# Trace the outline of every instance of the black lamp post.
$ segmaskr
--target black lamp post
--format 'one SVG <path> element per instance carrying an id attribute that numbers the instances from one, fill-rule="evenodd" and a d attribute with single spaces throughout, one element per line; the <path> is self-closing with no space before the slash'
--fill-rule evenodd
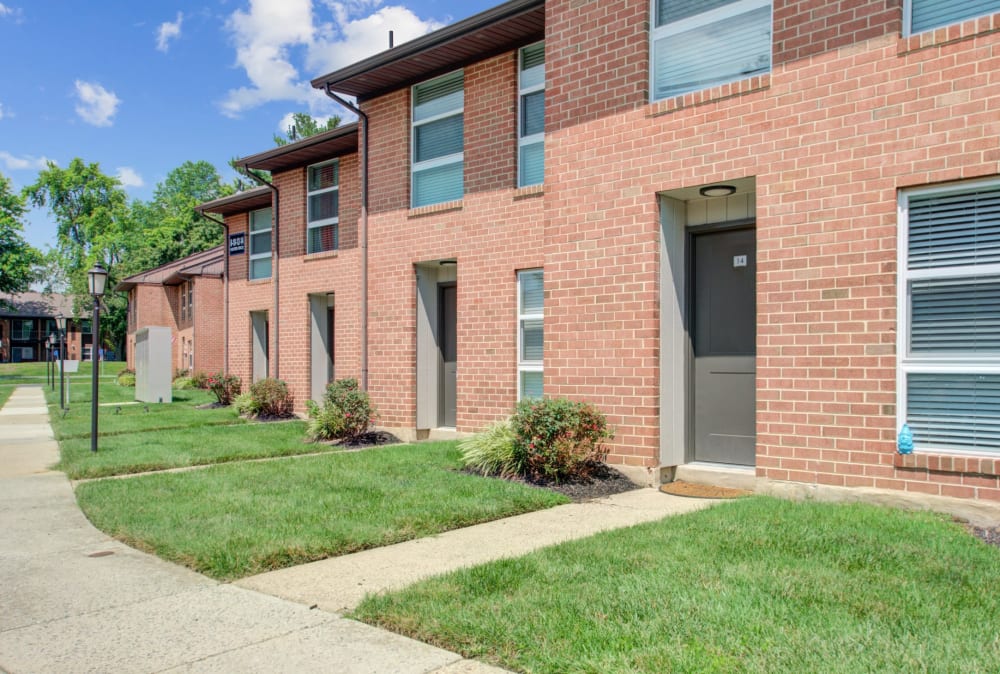
<path id="1" fill-rule="evenodd" d="M 88 271 L 88 290 L 94 301 L 93 308 L 92 342 L 91 349 L 92 375 L 92 412 L 91 435 L 91 452 L 97 452 L 98 416 L 98 386 L 99 332 L 99 320 L 100 298 L 104 295 L 108 272 L 98 263 Z"/>
<path id="2" fill-rule="evenodd" d="M 66 323 L 66 317 L 61 314 L 55 317 L 58 335 L 60 368 L 59 366 L 60 394 L 60 409 L 65 409 L 64 382 L 64 373 L 65 351 L 64 339 Z"/>
<path id="3" fill-rule="evenodd" d="M 54 353 L 55 335 L 54 333 L 50 333 L 46 341 L 47 357 L 47 368 L 48 382 L 50 385 L 50 390 L 54 391 L 55 375 Z"/>

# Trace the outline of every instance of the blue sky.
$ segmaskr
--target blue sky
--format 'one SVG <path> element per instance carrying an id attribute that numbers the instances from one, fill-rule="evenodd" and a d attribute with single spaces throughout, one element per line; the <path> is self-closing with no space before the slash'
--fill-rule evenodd
<path id="1" fill-rule="evenodd" d="M 47 159 L 65 167 L 74 156 L 99 164 L 105 173 L 119 176 L 132 198 L 149 199 L 156 184 L 185 160 L 208 160 L 228 179 L 232 177 L 227 160 L 273 148 L 272 134 L 286 127 L 285 119 L 294 111 L 308 111 L 320 118 L 338 112 L 333 103 L 307 85 L 310 79 L 387 48 L 388 30 L 394 30 L 397 44 L 494 6 L 502 0 L 179 0 L 100 0 L 72 4 L 62 0 L 0 0 L 0 169 L 18 189 L 33 182 Z M 45 210 L 30 213 L 25 239 L 41 249 L 54 243 L 55 228 Z"/>

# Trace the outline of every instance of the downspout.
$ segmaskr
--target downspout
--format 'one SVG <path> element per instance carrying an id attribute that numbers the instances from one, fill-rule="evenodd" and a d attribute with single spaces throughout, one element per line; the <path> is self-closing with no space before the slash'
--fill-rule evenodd
<path id="1" fill-rule="evenodd" d="M 224 315 L 223 338 L 224 353 L 223 374 L 228 376 L 229 372 L 229 260 L 228 237 L 228 226 L 224 221 L 208 215 L 200 211 L 196 211 L 201 217 L 222 227 L 224 232 L 223 249 L 224 247 L 224 271 L 223 275 L 224 285 Z"/>
<path id="2" fill-rule="evenodd" d="M 260 178 L 245 165 L 239 167 L 244 175 L 261 185 L 267 187 L 272 190 L 272 208 L 273 218 L 272 241 L 272 272 L 273 294 L 273 345 L 274 379 L 280 379 L 279 358 L 279 263 L 280 258 L 279 231 L 279 190 L 272 184 Z"/>
<path id="3" fill-rule="evenodd" d="M 368 116 L 362 111 L 333 92 L 328 82 L 324 89 L 326 95 L 347 109 L 353 112 L 363 121 L 361 142 L 362 148 L 362 156 L 361 175 L 362 181 L 360 230 L 359 235 L 359 243 L 361 250 L 361 326 L 360 330 L 361 352 L 361 389 L 367 392 L 369 371 L 368 364 L 368 224 L 369 188 L 368 169 L 369 165 L 368 146 L 368 135 L 369 123 Z"/>

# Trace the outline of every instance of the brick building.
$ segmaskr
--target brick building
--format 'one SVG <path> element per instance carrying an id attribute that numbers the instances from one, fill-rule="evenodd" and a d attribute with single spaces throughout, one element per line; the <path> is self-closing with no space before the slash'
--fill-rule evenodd
<path id="1" fill-rule="evenodd" d="M 653 483 L 695 466 L 721 467 L 764 484 L 883 488 L 941 496 L 1000 501 L 1000 315 L 1000 117 L 1000 2 L 950 3 L 939 0 L 718 0 L 695 2 L 676 0 L 514 0 L 313 81 L 329 93 L 355 97 L 363 115 L 357 155 L 281 148 L 244 160 L 244 165 L 273 169 L 280 200 L 276 250 L 255 257 L 281 267 L 273 280 L 246 278 L 252 256 L 230 257 L 232 370 L 249 374 L 253 348 L 268 354 L 270 372 L 289 381 L 298 398 L 315 393 L 316 307 L 323 292 L 336 295 L 336 375 L 365 377 L 384 426 L 419 437 L 450 429 L 468 433 L 510 413 L 518 397 L 548 395 L 594 401 L 617 429 L 609 461 Z M 309 168 L 337 158 L 345 204 L 338 225 L 359 231 L 335 253 L 307 253 L 307 202 L 332 187 Z M 226 215 L 230 232 L 253 237 L 253 218 L 245 212 Z M 905 422 L 915 431 L 915 454 L 896 453 L 896 434 Z M 281 345 L 259 339 L 255 321 Z M 367 187 L 367 213 L 356 205 Z"/>
<path id="2" fill-rule="evenodd" d="M 90 320 L 74 317 L 73 297 L 58 293 L 42 293 L 30 291 L 13 295 L 0 295 L 0 363 L 13 362 L 40 362 L 51 356 L 58 357 L 58 347 L 47 349 L 47 341 L 50 335 L 58 336 L 56 317 L 61 315 L 67 317 L 65 340 L 66 360 L 90 360 L 92 337 Z"/>
<path id="3" fill-rule="evenodd" d="M 135 332 L 151 325 L 171 328 L 172 344 L 172 366 L 174 370 L 213 373 L 224 369 L 225 336 L 223 327 L 224 305 L 224 271 L 225 257 L 220 246 L 160 266 L 122 280 L 116 287 L 115 291 L 128 293 L 126 359 L 129 368 L 135 369 Z"/>
<path id="4" fill-rule="evenodd" d="M 198 206 L 199 211 L 212 217 L 221 216 L 226 227 L 228 246 L 228 371 L 248 383 L 267 376 L 286 380 L 298 411 L 303 413 L 306 399 L 320 399 L 327 384 L 336 377 L 359 376 L 359 231 L 360 201 L 357 153 L 357 125 L 349 124 L 297 142 L 238 160 L 240 167 L 270 171 L 273 187 L 264 186 Z"/>

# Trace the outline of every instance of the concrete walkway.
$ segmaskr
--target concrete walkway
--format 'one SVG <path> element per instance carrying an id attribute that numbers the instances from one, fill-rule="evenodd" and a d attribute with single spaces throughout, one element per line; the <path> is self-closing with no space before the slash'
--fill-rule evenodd
<path id="1" fill-rule="evenodd" d="M 502 671 L 449 652 L 338 616 L 336 612 L 355 606 L 365 593 L 401 587 L 424 577 L 505 556 L 512 556 L 561 541 L 703 507 L 709 502 L 670 497 L 649 488 L 590 503 L 568 505 L 396 545 L 247 578 L 235 584 L 222 584 L 119 543 L 93 528 L 78 509 L 69 483 L 63 474 L 46 469 L 59 459 L 41 387 L 18 387 L 0 414 L 0 670 L 14 674 L 26 672 L 380 672 L 462 674 Z"/>

